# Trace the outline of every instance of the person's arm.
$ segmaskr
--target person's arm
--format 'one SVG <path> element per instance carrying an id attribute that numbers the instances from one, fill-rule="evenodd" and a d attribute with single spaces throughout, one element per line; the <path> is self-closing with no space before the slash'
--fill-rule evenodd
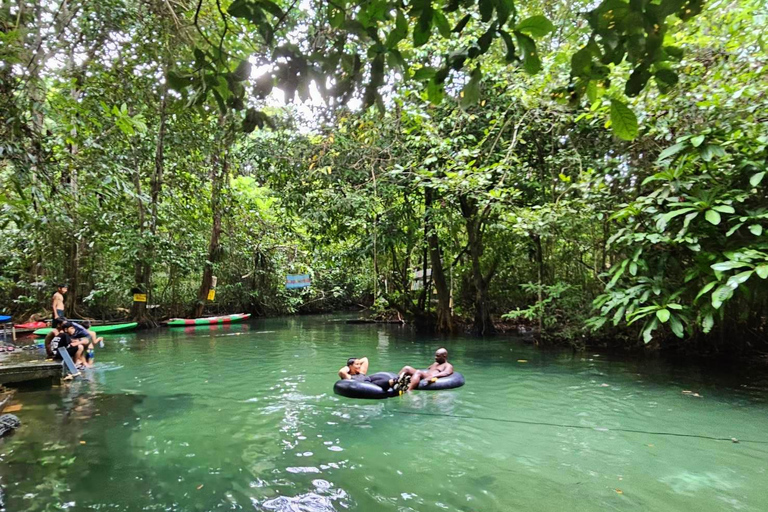
<path id="1" fill-rule="evenodd" d="M 369 361 L 367 357 L 364 357 L 360 359 L 360 360 L 362 364 L 361 367 L 361 373 L 365 375 L 367 373 L 369 366 Z"/>
<path id="2" fill-rule="evenodd" d="M 350 367 L 346 366 L 339 370 L 338 374 L 341 380 L 350 380 L 351 378 L 349 374 L 349 368 Z"/>
<path id="3" fill-rule="evenodd" d="M 446 363 L 443 369 L 431 378 L 430 381 L 433 382 L 440 378 L 450 376 L 453 372 L 453 367 L 450 363 Z"/>
<path id="4" fill-rule="evenodd" d="M 57 294 L 54 294 L 52 300 L 52 318 L 55 319 L 57 318 L 57 313 L 56 309 L 57 301 Z"/>

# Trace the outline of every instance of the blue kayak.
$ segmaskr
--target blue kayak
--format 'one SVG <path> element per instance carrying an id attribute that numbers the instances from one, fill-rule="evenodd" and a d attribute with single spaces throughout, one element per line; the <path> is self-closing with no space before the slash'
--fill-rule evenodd
<path id="1" fill-rule="evenodd" d="M 0 323 L 3 323 L 8 322 L 11 320 L 11 316 L 4 315 L 0 315 Z"/>

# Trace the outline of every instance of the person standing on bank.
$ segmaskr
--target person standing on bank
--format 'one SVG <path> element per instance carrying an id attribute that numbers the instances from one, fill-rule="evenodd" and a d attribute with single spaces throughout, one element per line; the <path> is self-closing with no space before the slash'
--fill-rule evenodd
<path id="1" fill-rule="evenodd" d="M 58 285 L 57 290 L 53 295 L 52 303 L 53 319 L 65 318 L 64 312 L 65 314 L 64 296 L 67 292 L 68 288 L 66 284 Z"/>

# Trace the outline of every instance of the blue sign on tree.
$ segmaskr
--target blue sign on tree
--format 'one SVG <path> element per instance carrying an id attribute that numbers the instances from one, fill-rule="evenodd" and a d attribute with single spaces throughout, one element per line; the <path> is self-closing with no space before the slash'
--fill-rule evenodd
<path id="1" fill-rule="evenodd" d="M 286 278 L 286 288 L 291 289 L 296 288 L 300 288 L 309 287 L 311 283 L 310 274 L 304 274 L 292 275 L 288 274 Z"/>

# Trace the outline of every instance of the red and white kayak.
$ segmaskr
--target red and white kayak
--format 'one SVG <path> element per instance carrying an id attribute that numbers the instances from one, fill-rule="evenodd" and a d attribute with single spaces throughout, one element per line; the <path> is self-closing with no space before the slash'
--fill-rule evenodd
<path id="1" fill-rule="evenodd" d="M 20 324 L 16 324 L 13 326 L 17 329 L 37 329 L 46 327 L 48 324 L 45 322 L 28 322 L 30 323 Z"/>
<path id="2" fill-rule="evenodd" d="M 167 322 L 167 326 L 190 326 L 201 325 L 224 324 L 240 322 L 249 318 L 252 314 L 233 314 L 224 316 L 190 319 L 176 318 L 172 319 Z"/>

